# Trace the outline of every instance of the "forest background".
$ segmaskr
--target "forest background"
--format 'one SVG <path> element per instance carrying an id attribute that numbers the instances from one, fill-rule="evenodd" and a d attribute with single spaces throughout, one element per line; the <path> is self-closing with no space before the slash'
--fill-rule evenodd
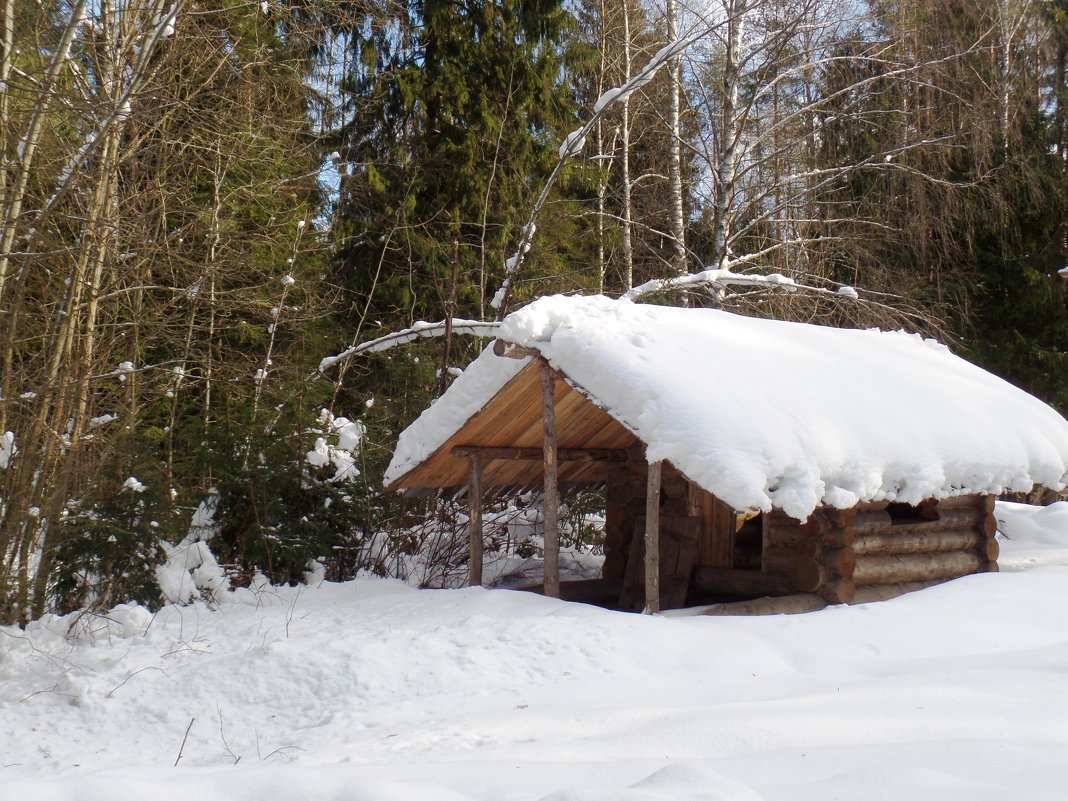
<path id="1" fill-rule="evenodd" d="M 1068 282 L 1057 277 L 1066 265 L 1068 6 L 1063 0 L 713 0 L 698 7 L 623 0 L 268 0 L 246 3 L 213 0 L 1 0 L 0 96 L 0 623 L 121 600 L 161 601 L 156 569 L 183 537 L 205 540 L 233 581 L 299 579 L 312 558 L 333 578 L 398 571 L 401 557 L 428 548 L 425 514 L 449 515 L 443 502 L 404 508 L 379 480 L 400 430 L 443 390 L 486 340 L 459 336 L 454 320 L 491 320 L 534 297 L 551 292 L 623 293 L 646 282 L 713 270 L 788 278 L 803 289 L 784 293 L 780 279 L 740 287 L 705 281 L 650 298 L 829 324 L 901 326 L 940 337 L 960 353 L 1068 412 Z M 321 360 L 422 320 L 447 320 L 439 336 L 336 360 Z M 641 69 L 680 34 L 690 45 L 653 74 Z M 585 141 L 567 134 L 585 124 Z"/>

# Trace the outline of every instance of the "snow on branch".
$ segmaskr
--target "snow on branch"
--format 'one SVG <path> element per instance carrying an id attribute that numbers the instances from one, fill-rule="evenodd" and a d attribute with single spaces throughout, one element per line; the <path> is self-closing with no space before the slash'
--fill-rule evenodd
<path id="1" fill-rule="evenodd" d="M 851 299 L 859 298 L 856 290 L 848 286 L 843 286 L 835 290 L 801 284 L 791 278 L 778 273 L 766 275 L 735 273 L 728 269 L 710 269 L 697 273 L 652 280 L 633 288 L 621 296 L 619 300 L 632 302 L 649 295 L 665 291 L 704 287 L 722 290 L 730 286 L 745 286 L 783 289 L 788 292 L 803 290 L 826 294 L 832 294 Z"/>
<path id="2" fill-rule="evenodd" d="M 486 337 L 491 335 L 499 326 L 500 322 L 455 319 L 450 322 L 446 321 L 432 322 L 419 321 L 409 328 L 393 332 L 348 348 L 338 355 L 325 357 L 320 363 L 318 369 L 320 373 L 337 363 L 342 362 L 362 353 L 379 352 L 423 338 L 439 337 L 444 335 L 447 328 L 450 324 L 452 333 Z"/>
<path id="3" fill-rule="evenodd" d="M 506 260 L 504 280 L 490 302 L 491 307 L 498 311 L 497 318 L 501 318 L 507 309 L 515 277 L 521 268 L 524 257 L 531 248 L 536 227 L 536 221 L 560 172 L 568 158 L 578 155 L 584 146 L 586 137 L 611 105 L 626 98 L 651 81 L 659 70 L 669 61 L 683 53 L 692 45 L 709 34 L 723 22 L 699 24 L 688 33 L 661 47 L 644 67 L 622 86 L 610 88 L 601 94 L 594 106 L 594 112 L 584 124 L 565 137 L 558 151 L 558 159 L 533 206 L 518 246 L 513 255 Z"/>

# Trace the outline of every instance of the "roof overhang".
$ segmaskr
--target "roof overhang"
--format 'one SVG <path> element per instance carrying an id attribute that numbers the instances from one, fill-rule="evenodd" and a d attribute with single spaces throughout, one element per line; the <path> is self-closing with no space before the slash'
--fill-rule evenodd
<path id="1" fill-rule="evenodd" d="M 393 490 L 458 489 L 468 484 L 470 457 L 477 455 L 482 460 L 483 486 L 527 488 L 540 484 L 543 476 L 543 461 L 536 457 L 543 447 L 543 397 L 540 374 L 544 361 L 535 357 L 514 376 L 476 413 L 458 430 L 424 460 L 387 486 Z M 602 483 L 611 464 L 622 460 L 639 445 L 639 440 L 629 428 L 596 403 L 577 384 L 561 373 L 554 371 L 554 399 L 558 447 L 560 451 L 559 480 L 562 485 L 584 485 Z M 490 449 L 503 449 L 498 457 Z"/>

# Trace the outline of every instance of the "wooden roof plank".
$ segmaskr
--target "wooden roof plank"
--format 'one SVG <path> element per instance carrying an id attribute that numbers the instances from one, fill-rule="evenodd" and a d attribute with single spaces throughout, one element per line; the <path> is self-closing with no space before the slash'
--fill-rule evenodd
<path id="1" fill-rule="evenodd" d="M 534 361 L 519 371 L 493 398 L 427 459 L 392 484 L 391 488 L 459 488 L 466 485 L 468 478 L 467 457 L 452 453 L 457 447 L 525 448 L 540 449 L 542 442 L 542 408 L 538 362 Z M 565 376 L 561 375 L 562 380 L 556 382 L 554 394 L 559 429 L 558 436 L 561 448 L 617 450 L 628 449 L 637 439 L 629 429 L 592 401 Z M 495 459 L 487 456 L 483 465 L 483 483 L 485 487 L 498 489 L 521 486 L 536 486 L 541 482 L 542 466 L 540 461 L 522 461 Z M 584 484 L 604 482 L 604 464 L 561 461 L 560 480 L 572 484 Z"/>

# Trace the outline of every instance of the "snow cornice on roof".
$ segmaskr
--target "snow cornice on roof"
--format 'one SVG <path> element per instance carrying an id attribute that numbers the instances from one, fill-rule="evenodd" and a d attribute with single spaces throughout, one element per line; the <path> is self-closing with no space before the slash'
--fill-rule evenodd
<path id="1" fill-rule="evenodd" d="M 781 510 L 803 520 L 821 503 L 844 509 L 863 501 L 892 500 L 914 503 L 928 497 L 1025 491 L 1038 483 L 1059 490 L 1068 482 L 1068 422 L 1048 405 L 952 353 L 938 342 L 903 332 L 845 329 L 743 317 L 719 310 L 650 306 L 606 298 L 549 296 L 505 317 L 497 334 L 501 340 L 535 350 L 645 443 L 649 460 L 667 460 L 697 484 L 737 509 Z M 395 483 L 447 441 L 530 361 L 494 356 L 491 346 L 402 435 L 384 480 Z"/>

